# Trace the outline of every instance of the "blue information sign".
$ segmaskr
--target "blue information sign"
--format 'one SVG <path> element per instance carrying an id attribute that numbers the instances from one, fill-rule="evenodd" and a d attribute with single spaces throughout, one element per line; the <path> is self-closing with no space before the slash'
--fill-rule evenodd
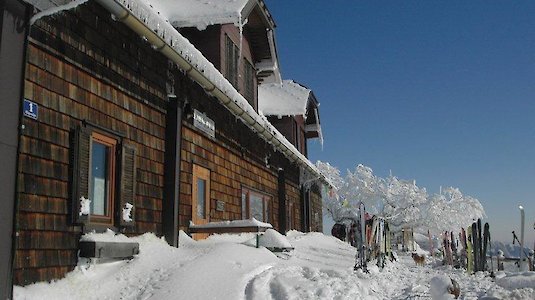
<path id="1" fill-rule="evenodd" d="M 24 99 L 24 101 L 23 112 L 24 116 L 34 119 L 38 120 L 38 104 L 26 99 Z"/>

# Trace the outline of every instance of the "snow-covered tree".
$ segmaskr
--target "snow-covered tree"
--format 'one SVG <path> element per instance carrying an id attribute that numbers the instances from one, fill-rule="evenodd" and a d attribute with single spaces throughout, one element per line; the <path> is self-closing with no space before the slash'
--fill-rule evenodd
<path id="1" fill-rule="evenodd" d="M 355 218 L 358 212 L 359 203 L 362 202 L 367 206 L 375 207 L 377 199 L 377 194 L 378 190 L 377 179 L 373 174 L 371 168 L 358 164 L 354 172 L 348 170 L 346 176 L 342 177 L 339 170 L 328 163 L 318 161 L 316 165 L 320 171 L 328 177 L 335 186 L 330 192 L 323 195 L 323 206 L 328 215 L 336 222 L 341 222 L 346 219 Z"/>
<path id="2" fill-rule="evenodd" d="M 344 216 L 351 214 L 351 210 L 348 205 L 348 204 L 344 202 L 345 198 L 341 195 L 344 193 L 340 191 L 344 189 L 346 184 L 345 180 L 341 177 L 339 169 L 329 164 L 319 161 L 315 164 L 321 172 L 332 182 L 334 186 L 333 189 L 323 193 L 322 197 L 323 199 L 323 207 L 325 212 L 336 222 L 341 222 Z"/>
<path id="3" fill-rule="evenodd" d="M 465 228 L 471 224 L 476 220 L 485 216 L 484 208 L 478 200 L 468 195 L 463 195 L 461 191 L 457 188 L 449 187 L 442 190 L 440 194 L 436 194 L 430 197 L 430 198 L 424 209 L 426 210 L 425 217 L 425 224 L 435 235 L 445 231 L 458 231 L 462 228 Z"/>
<path id="4" fill-rule="evenodd" d="M 433 234 L 438 234 L 444 231 L 458 231 L 462 227 L 466 227 L 475 220 L 485 215 L 483 207 L 477 199 L 462 194 L 459 189 L 451 187 L 443 190 L 440 194 L 428 195 L 426 189 L 417 186 L 415 181 L 403 180 L 391 175 L 386 178 L 375 176 L 371 168 L 360 164 L 356 167 L 354 173 L 348 170 L 345 176 L 341 175 L 339 169 L 327 163 L 318 161 L 316 165 L 320 171 L 328 177 L 335 186 L 333 190 L 323 196 L 323 203 L 325 211 L 336 222 L 341 222 L 345 219 L 358 215 L 358 207 L 360 202 L 364 203 L 368 212 L 384 218 L 395 228 L 399 228 L 407 226 L 425 232 L 429 229 Z"/>
<path id="5" fill-rule="evenodd" d="M 422 225 L 422 213 L 421 209 L 427 200 L 427 193 L 425 188 L 418 187 L 414 181 L 401 180 L 394 176 L 391 175 L 385 179 L 381 179 L 381 196 L 383 199 L 383 208 L 380 214 L 392 225 L 396 227 L 406 226 L 415 227 Z"/>

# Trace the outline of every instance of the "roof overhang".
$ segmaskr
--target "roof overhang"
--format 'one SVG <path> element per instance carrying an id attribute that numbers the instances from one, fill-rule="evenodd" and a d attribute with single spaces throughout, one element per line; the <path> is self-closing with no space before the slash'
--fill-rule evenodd
<path id="1" fill-rule="evenodd" d="M 115 16 L 117 20 L 122 22 L 139 35 L 144 37 L 153 46 L 155 50 L 159 51 L 184 70 L 185 74 L 218 99 L 220 103 L 224 106 L 254 132 L 280 152 L 290 161 L 297 164 L 326 185 L 334 187 L 330 180 L 323 174 L 280 133 L 263 115 L 259 115 L 249 103 L 203 55 L 166 20 L 143 1 L 137 0 L 97 0 L 102 6 Z"/>
<path id="2" fill-rule="evenodd" d="M 313 92 L 311 91 L 307 105 L 307 110 L 305 122 L 305 134 L 306 138 L 319 138 L 321 143 L 323 144 L 323 138 L 322 134 L 321 127 L 319 112 L 319 103 L 316 98 Z"/>

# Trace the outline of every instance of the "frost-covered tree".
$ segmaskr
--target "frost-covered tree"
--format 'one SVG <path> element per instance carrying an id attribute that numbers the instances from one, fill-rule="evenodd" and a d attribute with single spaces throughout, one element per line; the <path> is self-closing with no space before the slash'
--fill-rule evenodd
<path id="1" fill-rule="evenodd" d="M 328 192 L 324 192 L 322 196 L 323 200 L 323 207 L 325 212 L 336 222 L 341 222 L 345 216 L 352 214 L 352 210 L 349 206 L 345 199 L 343 190 L 346 185 L 345 179 L 341 177 L 339 169 L 329 164 L 319 161 L 315 164 L 321 172 L 333 183 L 334 187 Z"/>
<path id="2" fill-rule="evenodd" d="M 430 197 L 424 208 L 425 210 L 424 218 L 425 222 L 424 225 L 428 227 L 435 235 L 445 231 L 458 231 L 462 228 L 466 228 L 476 220 L 485 216 L 484 209 L 479 200 L 467 195 L 463 195 L 458 188 L 449 187 L 442 190 L 440 194 L 436 194 Z"/>
<path id="3" fill-rule="evenodd" d="M 346 176 L 342 177 L 338 168 L 332 166 L 328 163 L 318 161 L 316 165 L 321 172 L 333 182 L 334 188 L 323 196 L 323 206 L 328 215 L 336 222 L 342 222 L 343 220 L 356 217 L 358 210 L 359 203 L 362 202 L 373 207 L 375 206 L 377 200 L 378 186 L 378 180 L 373 174 L 371 168 L 358 164 L 354 172 L 348 170 Z"/>
<path id="4" fill-rule="evenodd" d="M 380 180 L 381 194 L 383 201 L 382 210 L 380 213 L 389 223 L 395 227 L 407 226 L 416 227 L 422 225 L 422 206 L 427 202 L 427 193 L 425 188 L 418 187 L 414 181 L 401 180 L 394 176 L 390 175 L 389 177 Z"/>
<path id="5" fill-rule="evenodd" d="M 397 228 L 408 226 L 425 232 L 429 229 L 435 234 L 445 231 L 458 231 L 461 227 L 465 227 L 470 224 L 476 219 L 485 216 L 483 207 L 477 199 L 464 195 L 456 188 L 446 188 L 440 194 L 428 195 L 426 189 L 417 186 L 415 181 L 403 180 L 391 175 L 386 178 L 382 178 L 373 174 L 373 170 L 369 167 L 359 164 L 352 173 L 349 169 L 345 177 L 341 175 L 339 169 L 327 163 L 318 161 L 316 165 L 320 171 L 328 177 L 336 188 L 323 195 L 323 203 L 325 211 L 336 222 L 341 222 L 349 217 L 355 217 L 358 213 L 358 207 L 360 202 L 364 203 L 368 212 L 384 218 L 393 226 Z"/>

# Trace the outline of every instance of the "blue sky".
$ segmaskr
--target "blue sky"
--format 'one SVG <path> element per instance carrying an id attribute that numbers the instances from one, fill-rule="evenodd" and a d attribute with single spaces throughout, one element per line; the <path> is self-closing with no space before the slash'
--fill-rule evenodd
<path id="1" fill-rule="evenodd" d="M 308 1 L 302 0 L 284 1 L 266 0 L 277 25 L 276 34 L 283 78 L 296 80 L 312 89 L 321 103 L 320 112 L 325 142 L 323 152 L 318 144 L 310 145 L 310 159 L 329 162 L 343 170 L 352 169 L 359 163 L 372 167 L 378 176 L 386 176 L 390 170 L 399 178 L 414 179 L 431 193 L 438 192 L 440 186 L 453 186 L 481 201 L 486 210 L 494 239 L 511 243 L 513 230 L 520 232 L 518 203 L 526 207 L 526 243 L 532 247 L 535 239 L 533 224 L 535 220 L 535 63 L 535 1 L 445 1 L 440 3 L 433 1 Z"/>

